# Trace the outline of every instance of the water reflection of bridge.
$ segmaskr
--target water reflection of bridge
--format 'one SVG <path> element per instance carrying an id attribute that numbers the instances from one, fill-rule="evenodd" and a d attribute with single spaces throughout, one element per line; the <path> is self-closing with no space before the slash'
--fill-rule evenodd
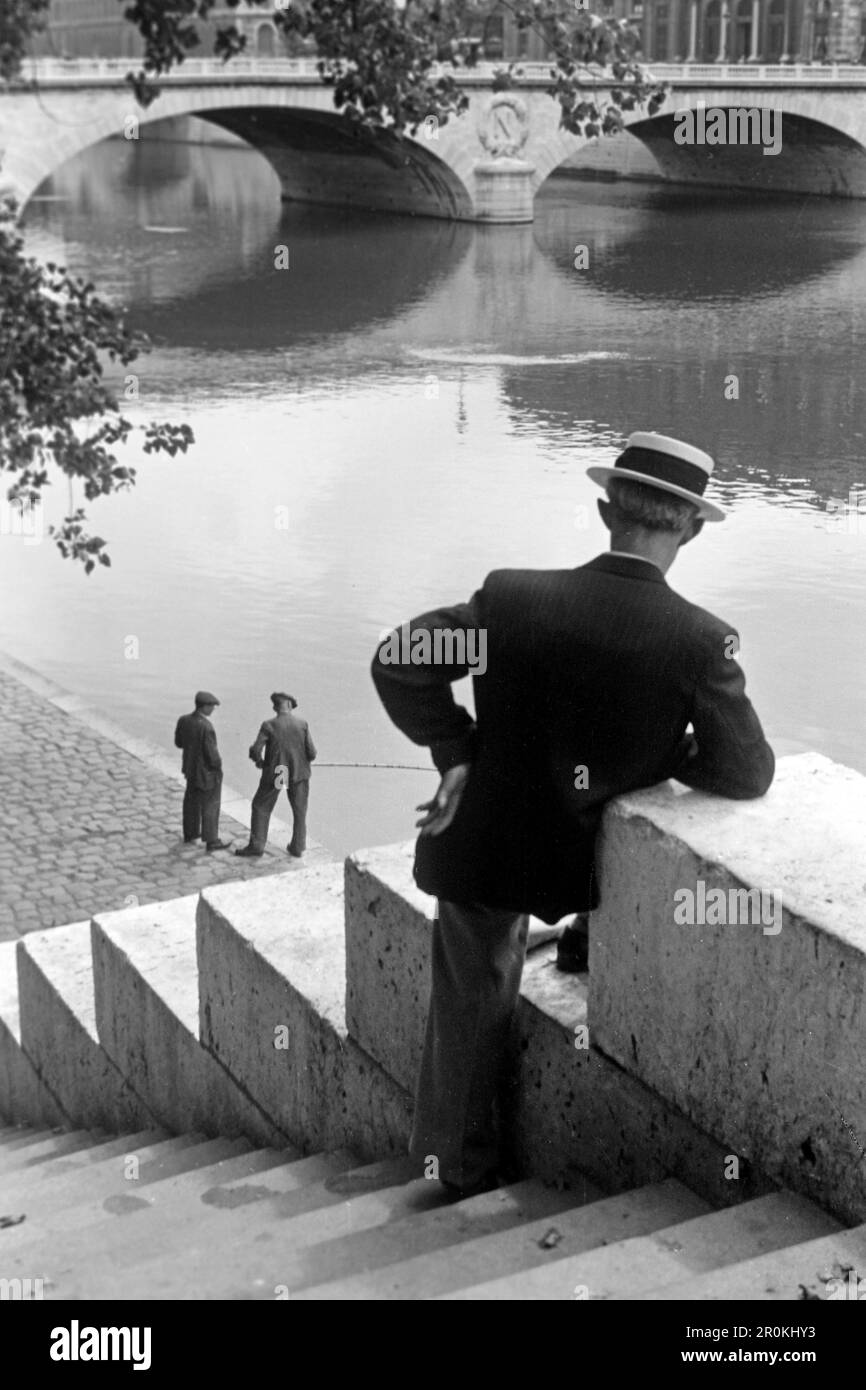
<path id="1" fill-rule="evenodd" d="M 98 229 L 98 273 L 129 302 L 133 321 L 171 344 L 257 355 L 256 371 L 277 371 L 290 382 L 307 344 L 329 340 L 359 374 L 400 354 L 407 373 L 453 382 L 481 370 L 491 375 L 517 430 L 529 431 L 564 457 L 574 436 L 592 426 L 619 437 L 640 426 L 671 429 L 704 444 L 719 457 L 721 479 L 736 483 L 802 478 L 821 497 L 842 496 L 861 478 L 866 381 L 859 345 L 866 336 L 866 231 L 856 206 L 815 201 L 733 206 L 729 195 L 712 202 L 610 185 L 576 201 L 567 186 L 548 190 L 535 226 L 504 229 L 346 214 L 337 210 L 280 209 L 276 181 L 252 151 L 166 148 L 162 178 L 151 168 L 145 187 L 135 181 L 138 153 L 123 141 L 69 163 L 53 182 L 54 195 L 69 201 L 34 205 L 28 220 L 37 245 L 54 259 L 67 260 L 61 237 L 91 249 Z M 154 224 L 184 228 L 170 239 L 172 255 L 153 263 Z M 273 246 L 280 240 L 290 244 L 293 270 L 282 276 L 273 272 Z M 587 270 L 573 268 L 577 242 L 590 251 Z M 725 399 L 725 377 L 738 376 L 738 400 Z M 118 286 L 110 282 L 116 257 Z M 93 276 L 92 261 L 78 267 Z"/>

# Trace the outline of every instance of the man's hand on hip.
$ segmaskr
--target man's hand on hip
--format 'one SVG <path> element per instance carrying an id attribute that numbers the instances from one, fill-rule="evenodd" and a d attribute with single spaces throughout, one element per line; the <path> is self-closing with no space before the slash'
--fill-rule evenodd
<path id="1" fill-rule="evenodd" d="M 444 774 L 434 798 L 430 802 L 419 805 L 416 809 L 428 813 L 416 823 L 421 835 L 438 835 L 451 824 L 459 806 L 471 769 L 471 764 L 465 763 L 455 765 Z"/>

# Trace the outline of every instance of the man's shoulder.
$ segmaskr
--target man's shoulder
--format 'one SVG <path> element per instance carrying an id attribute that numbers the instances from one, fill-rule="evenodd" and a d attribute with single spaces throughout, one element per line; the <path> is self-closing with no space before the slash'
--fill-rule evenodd
<path id="1" fill-rule="evenodd" d="M 669 597 L 674 601 L 680 621 L 687 625 L 696 638 L 712 646 L 729 636 L 737 636 L 737 631 L 735 627 L 711 611 L 687 599 L 674 590 L 668 589 Z"/>
<path id="2" fill-rule="evenodd" d="M 572 569 L 523 569 L 509 568 L 491 571 L 484 580 L 483 588 L 486 593 L 496 595 L 518 594 L 522 592 L 536 592 L 554 589 L 567 585 L 579 571 Z"/>

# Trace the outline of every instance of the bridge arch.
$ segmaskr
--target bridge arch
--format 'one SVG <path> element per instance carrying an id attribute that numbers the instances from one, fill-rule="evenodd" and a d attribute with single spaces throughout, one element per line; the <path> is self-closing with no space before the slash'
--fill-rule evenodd
<path id="1" fill-rule="evenodd" d="M 705 102 L 706 110 L 746 110 L 760 112 L 762 138 L 756 141 L 757 121 L 749 123 L 754 143 L 730 144 L 677 144 L 674 138 L 677 111 L 695 110 L 700 102 L 694 93 L 679 93 L 675 111 L 667 109 L 651 119 L 637 120 L 626 128 L 652 152 L 664 176 L 674 182 L 733 187 L 772 193 L 803 193 L 826 196 L 866 198 L 866 121 L 859 139 L 825 120 L 791 109 L 792 101 L 769 101 L 770 92 L 714 92 L 711 105 Z M 764 153 L 764 145 L 772 146 L 778 143 L 778 153 Z M 822 114 L 832 115 L 821 106 Z"/>
<path id="2" fill-rule="evenodd" d="M 778 90 L 768 87 L 702 88 L 696 83 L 689 89 L 671 92 L 658 114 L 651 118 L 638 114 L 626 123 L 626 132 L 640 140 L 652 153 L 664 177 L 674 183 L 739 188 L 768 193 L 803 193 L 820 196 L 866 199 L 866 102 L 851 103 L 851 92 Z M 764 154 L 762 144 L 708 145 L 677 144 L 674 139 L 676 114 L 701 108 L 705 110 L 754 110 L 765 113 L 765 131 L 771 140 L 774 128 L 779 130 L 782 144 L 778 154 Z M 550 138 L 536 163 L 535 190 L 560 165 L 587 143 L 558 131 L 558 138 Z"/>
<path id="3" fill-rule="evenodd" d="M 417 139 L 372 136 L 364 127 L 351 125 L 334 110 L 331 90 L 318 85 L 240 84 L 168 85 L 147 111 L 138 108 L 128 88 L 120 84 L 82 94 L 57 91 L 23 92 L 2 99 L 0 115 L 6 116 L 13 103 L 19 112 L 0 127 L 0 176 L 5 191 L 13 192 L 23 206 L 45 179 L 75 155 L 111 136 L 146 139 L 148 124 L 173 117 L 195 115 L 242 136 L 275 166 L 285 198 L 463 220 L 473 218 L 471 141 L 459 120 L 420 134 Z M 17 138 L 7 140 L 10 125 Z"/>

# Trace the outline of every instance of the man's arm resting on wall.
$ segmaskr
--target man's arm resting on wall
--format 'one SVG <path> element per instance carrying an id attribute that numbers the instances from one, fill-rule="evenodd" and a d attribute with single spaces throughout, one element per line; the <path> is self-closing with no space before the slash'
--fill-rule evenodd
<path id="1" fill-rule="evenodd" d="M 694 735 L 689 742 L 684 741 L 682 761 L 672 775 L 690 787 L 733 799 L 751 799 L 764 795 L 772 782 L 775 769 L 774 753 L 766 740 L 759 720 L 745 692 L 745 677 L 736 658 L 724 654 L 734 633 L 714 636 L 707 666 L 695 689 L 692 716 Z"/>

